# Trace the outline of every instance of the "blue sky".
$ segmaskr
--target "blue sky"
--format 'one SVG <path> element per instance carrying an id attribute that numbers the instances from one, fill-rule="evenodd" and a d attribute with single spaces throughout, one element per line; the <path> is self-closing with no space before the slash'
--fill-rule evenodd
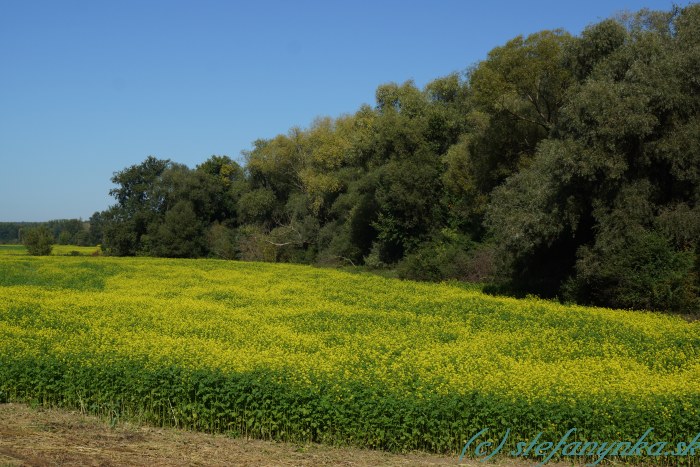
<path id="1" fill-rule="evenodd" d="M 153 155 L 194 166 L 214 154 L 239 158 L 255 139 L 272 137 L 296 125 L 306 127 L 318 116 L 352 113 L 363 103 L 374 104 L 374 91 L 379 84 L 413 79 L 419 86 L 484 59 L 488 51 L 517 35 L 561 27 L 577 35 L 585 26 L 625 10 L 670 9 L 673 1 L 590 0 L 585 2 L 545 1 L 409 1 L 215 1 L 95 0 L 76 1 L 0 0 L 0 221 L 32 221 L 89 216 L 110 206 L 111 174 Z"/>

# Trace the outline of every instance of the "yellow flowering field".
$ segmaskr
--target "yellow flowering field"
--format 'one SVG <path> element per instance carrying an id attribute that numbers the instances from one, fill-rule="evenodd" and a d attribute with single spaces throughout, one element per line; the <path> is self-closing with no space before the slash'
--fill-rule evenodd
<path id="1" fill-rule="evenodd" d="M 174 259 L 0 255 L 0 399 L 79 407 L 89 411 L 157 423 L 264 438 L 352 444 L 395 450 L 421 449 L 439 452 L 459 452 L 467 438 L 486 426 L 495 433 L 510 428 L 523 440 L 540 432 L 554 440 L 574 426 L 580 439 L 634 439 L 653 426 L 652 439 L 686 441 L 700 429 L 700 323 L 658 314 L 560 305 L 542 300 L 494 297 L 446 284 L 425 284 L 295 265 Z"/>
<path id="2" fill-rule="evenodd" d="M 57 244 L 52 246 L 51 255 L 62 256 L 86 256 L 96 254 L 101 254 L 101 248 L 97 246 L 58 245 Z M 0 244 L 0 255 L 26 255 L 27 251 L 24 245 L 16 245 L 12 244 L 4 245 Z"/>

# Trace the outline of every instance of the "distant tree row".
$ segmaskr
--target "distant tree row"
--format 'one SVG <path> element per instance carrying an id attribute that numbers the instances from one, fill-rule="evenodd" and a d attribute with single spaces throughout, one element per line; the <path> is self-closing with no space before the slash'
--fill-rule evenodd
<path id="1" fill-rule="evenodd" d="M 236 258 L 250 260 L 396 267 L 402 277 L 429 280 L 455 279 L 489 281 L 491 290 L 519 295 L 534 294 L 594 305 L 680 311 L 698 310 L 700 278 L 700 4 L 667 12 L 644 12 L 591 25 L 577 38 L 561 30 L 544 31 L 509 41 L 465 73 L 439 78 L 420 89 L 411 82 L 381 85 L 376 91 L 376 106 L 362 106 L 356 113 L 336 118 L 319 118 L 308 129 L 293 127 L 287 134 L 255 142 L 242 167 L 226 156 L 214 156 L 194 168 L 152 157 L 113 175 L 115 206 L 90 218 L 90 234 L 100 234 L 107 254 Z"/>
<path id="2" fill-rule="evenodd" d="M 0 222 L 0 244 L 22 243 L 24 235 L 28 232 L 39 227 L 45 227 L 53 239 L 53 243 L 68 245 L 90 246 L 99 244 L 102 240 L 102 236 L 101 232 L 94 232 L 91 228 L 91 223 L 80 219 L 61 219 L 45 222 Z"/>

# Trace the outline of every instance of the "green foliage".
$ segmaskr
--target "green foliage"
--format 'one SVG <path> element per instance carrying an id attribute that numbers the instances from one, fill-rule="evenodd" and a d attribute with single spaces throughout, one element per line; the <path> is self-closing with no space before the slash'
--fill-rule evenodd
<path id="1" fill-rule="evenodd" d="M 430 240 L 419 245 L 416 250 L 408 254 L 397 266 L 397 274 L 399 278 L 426 281 L 444 281 L 449 280 L 466 281 L 474 283 L 484 283 L 492 279 L 495 271 L 495 261 L 493 251 L 493 247 L 487 244 L 477 244 L 467 237 L 452 229 L 443 229 Z"/>
<path id="2" fill-rule="evenodd" d="M 571 71 L 563 65 L 563 53 L 572 40 L 569 34 L 561 30 L 539 32 L 524 38 L 520 36 L 510 41 L 504 46 L 496 48 L 489 52 L 489 57 L 476 68 L 471 75 L 471 83 L 475 100 L 480 106 L 493 112 L 504 112 L 516 119 L 543 127 L 549 131 L 557 121 L 557 115 L 572 77 Z"/>
<path id="3" fill-rule="evenodd" d="M 418 246 L 414 252 L 408 254 L 397 267 L 398 277 L 406 279 L 433 281 L 441 281 L 449 279 L 462 279 L 466 277 L 470 259 L 470 250 L 473 246 L 472 242 L 467 238 L 445 228 L 440 234 Z"/>
<path id="4" fill-rule="evenodd" d="M 23 226 L 30 226 L 26 223 L 0 222 L 0 244 L 6 244 L 19 243 L 21 239 L 20 238 L 20 233 Z"/>
<path id="5" fill-rule="evenodd" d="M 21 243 L 23 239 L 23 233 L 29 229 L 44 226 L 49 230 L 58 244 L 66 245 L 93 246 L 100 242 L 92 242 L 88 232 L 89 228 L 89 224 L 79 219 L 59 219 L 45 222 L 0 222 L 0 244 L 7 243 Z"/>
<path id="6" fill-rule="evenodd" d="M 206 161 L 196 167 L 197 170 L 215 177 L 224 187 L 229 188 L 233 187 L 238 182 L 244 180 L 244 173 L 239 164 L 232 160 L 227 156 L 219 156 L 213 155 Z"/>
<path id="7" fill-rule="evenodd" d="M 160 160 L 152 156 L 150 156 L 140 164 L 131 166 L 121 171 L 115 173 L 111 180 L 117 187 L 110 190 L 110 195 L 116 198 L 118 205 L 130 211 L 131 215 L 145 206 L 149 205 L 154 208 L 158 208 L 162 200 L 153 195 L 154 183 L 170 165 L 170 160 Z"/>
<path id="8" fill-rule="evenodd" d="M 155 256 L 180 258 L 197 257 L 203 256 L 205 250 L 203 230 L 203 226 L 195 213 L 192 202 L 181 200 L 165 213 L 162 223 L 153 223 L 149 225 L 149 233 L 143 236 L 144 247 Z"/>
<path id="9" fill-rule="evenodd" d="M 687 94 L 695 81 L 677 65 L 687 59 L 680 33 L 673 34 L 672 22 L 685 25 L 697 16 L 695 5 L 674 14 L 639 13 L 626 26 L 608 21 L 592 27 L 568 47 L 566 62 L 572 66 L 581 83 L 573 87 L 562 104 L 554 135 L 540 144 L 532 162 L 494 190 L 487 214 L 487 225 L 499 251 L 501 275 L 511 291 L 522 293 L 534 292 L 551 296 L 561 295 L 586 303 L 662 310 L 691 311 L 697 308 L 698 291 L 693 268 L 697 239 L 697 204 L 700 199 L 700 160 L 693 149 L 698 143 L 697 116 L 700 100 Z M 700 43 L 700 36 L 694 36 L 695 44 Z"/>
<path id="10" fill-rule="evenodd" d="M 240 214 L 241 223 L 258 223 L 263 224 L 270 219 L 275 209 L 277 200 L 273 191 L 269 189 L 261 188 L 244 193 L 241 197 L 238 203 L 238 210 Z"/>
<path id="11" fill-rule="evenodd" d="M 163 160 L 150 156 L 140 164 L 131 166 L 113 175 L 112 182 L 118 186 L 110 190 L 110 195 L 115 197 L 118 203 L 103 213 L 103 249 L 108 254 L 123 256 L 135 255 L 143 251 L 142 238 L 147 232 L 151 223 L 156 219 L 164 214 L 165 203 L 164 194 L 159 188 L 158 182 L 167 168 L 171 166 L 171 161 Z"/>
<path id="12" fill-rule="evenodd" d="M 209 228 L 206 236 L 207 244 L 207 248 L 212 256 L 223 259 L 235 259 L 237 256 L 237 251 L 235 239 L 235 232 L 231 229 L 220 223 L 214 223 Z"/>
<path id="13" fill-rule="evenodd" d="M 569 44 L 565 60 L 569 62 L 567 64 L 577 78 L 582 81 L 591 74 L 596 65 L 623 45 L 627 39 L 628 33 L 624 26 L 619 22 L 612 19 L 608 19 L 588 27 L 584 30 L 578 40 L 573 41 Z"/>
<path id="14" fill-rule="evenodd" d="M 103 237 L 103 249 L 107 255 L 124 256 L 132 256 L 136 255 L 142 233 L 139 235 L 136 219 L 126 214 L 123 210 L 116 206 L 112 207 L 101 213 Z M 143 230 L 143 227 L 139 226 L 139 230 Z"/>
<path id="15" fill-rule="evenodd" d="M 89 219 L 89 227 L 88 231 L 89 235 L 88 239 L 88 243 L 92 245 L 101 245 L 103 242 L 103 232 L 104 226 L 103 213 L 99 212 L 95 212 Z"/>
<path id="16" fill-rule="evenodd" d="M 600 236 L 593 247 L 582 247 L 579 251 L 579 258 L 576 264 L 576 275 L 564 287 L 565 297 L 580 302 L 598 305 L 609 305 L 619 308 L 658 310 L 671 310 L 689 313 L 693 313 L 700 309 L 697 283 L 693 269 L 694 252 L 675 252 L 664 238 L 653 232 L 638 231 L 632 234 L 628 232 L 616 232 L 617 237 L 613 238 L 607 235 Z"/>
<path id="17" fill-rule="evenodd" d="M 256 261 L 275 262 L 277 259 L 277 251 L 278 247 L 270 240 L 268 235 L 261 227 L 254 225 L 243 225 L 237 230 L 236 239 L 237 250 L 240 251 L 240 259 L 248 261 Z"/>
<path id="18" fill-rule="evenodd" d="M 23 243 L 27 249 L 28 253 L 35 256 L 41 256 L 50 255 L 54 241 L 51 231 L 45 226 L 40 226 L 35 228 L 29 229 L 23 234 Z"/>
<path id="19" fill-rule="evenodd" d="M 426 238 L 440 219 L 441 207 L 435 200 L 440 198 L 441 188 L 439 174 L 439 159 L 426 158 L 422 160 L 417 157 L 410 161 L 390 161 L 379 169 L 379 179 L 375 196 L 378 210 L 377 219 L 373 225 L 377 232 L 377 240 L 381 245 L 385 262 L 393 263 L 399 260 L 422 239 Z"/>

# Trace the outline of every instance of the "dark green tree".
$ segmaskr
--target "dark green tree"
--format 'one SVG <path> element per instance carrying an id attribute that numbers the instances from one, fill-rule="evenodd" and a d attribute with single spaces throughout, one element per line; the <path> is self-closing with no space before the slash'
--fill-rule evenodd
<path id="1" fill-rule="evenodd" d="M 43 256 L 50 255 L 54 241 L 53 235 L 48 227 L 43 225 L 37 227 L 31 228 L 23 232 L 23 243 L 27 249 L 28 253 L 35 256 Z"/>
<path id="2" fill-rule="evenodd" d="M 163 192 L 158 190 L 158 182 L 163 173 L 172 163 L 168 160 L 160 160 L 150 155 L 145 161 L 140 164 L 131 166 L 121 171 L 115 173 L 111 180 L 117 187 L 110 190 L 110 194 L 118 202 L 103 214 L 103 248 L 106 253 L 120 256 L 127 255 L 134 255 L 142 251 L 141 237 L 147 233 L 151 223 L 156 219 L 163 216 L 165 211 Z"/>
<path id="3" fill-rule="evenodd" d="M 96 212 L 89 218 L 89 238 L 88 243 L 91 245 L 101 245 L 103 242 L 103 214 L 100 212 Z"/>
<path id="4" fill-rule="evenodd" d="M 205 225 L 197 216 L 191 202 L 184 200 L 180 200 L 169 210 L 165 214 L 162 222 L 155 222 L 149 225 L 149 233 L 143 237 L 145 249 L 155 256 L 181 258 L 194 258 L 203 256 L 206 250 Z"/>
<path id="5" fill-rule="evenodd" d="M 621 29 L 609 23 L 593 27 L 570 49 L 574 55 L 566 61 L 576 64 L 576 73 L 588 70 L 584 81 L 571 88 L 559 112 L 559 120 L 549 139 L 540 144 L 532 162 L 494 191 L 486 219 L 491 233 L 499 247 L 502 272 L 511 291 L 563 296 L 585 303 L 623 307 L 684 311 L 697 307 L 697 283 L 693 263 L 698 242 L 669 227 L 669 215 L 678 223 L 692 226 L 700 193 L 700 158 L 692 148 L 699 144 L 697 118 L 700 108 L 696 80 L 679 65 L 689 60 L 687 43 L 700 44 L 698 5 L 667 14 L 643 12 L 626 23 L 624 40 L 619 39 Z M 590 46 L 593 37 L 598 45 Z M 601 39 L 607 33 L 609 40 Z"/>

